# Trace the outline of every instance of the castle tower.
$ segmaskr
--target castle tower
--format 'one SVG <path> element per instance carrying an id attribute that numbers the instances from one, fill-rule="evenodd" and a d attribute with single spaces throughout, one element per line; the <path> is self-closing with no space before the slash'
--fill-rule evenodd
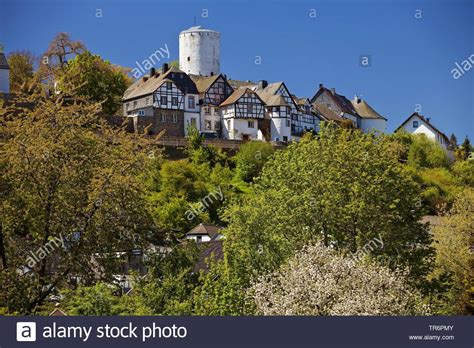
<path id="1" fill-rule="evenodd" d="M 0 43 L 0 94 L 9 94 L 10 92 L 9 83 L 10 85 L 9 76 L 9 67 L 8 62 L 5 55 L 3 51 L 3 47 Z"/>
<path id="2" fill-rule="evenodd" d="M 179 68 L 186 73 L 191 74 L 206 76 L 216 75 L 220 73 L 220 33 L 212 30 L 200 28 L 202 26 L 195 26 L 181 32 L 179 36 Z"/>

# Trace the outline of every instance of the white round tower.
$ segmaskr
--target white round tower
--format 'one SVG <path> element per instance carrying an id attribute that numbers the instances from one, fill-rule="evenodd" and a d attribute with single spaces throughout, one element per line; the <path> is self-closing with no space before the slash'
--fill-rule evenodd
<path id="1" fill-rule="evenodd" d="M 215 31 L 201 28 L 201 26 L 195 26 L 181 32 L 179 36 L 179 68 L 186 73 L 207 76 L 216 75 L 220 73 L 220 33 Z"/>

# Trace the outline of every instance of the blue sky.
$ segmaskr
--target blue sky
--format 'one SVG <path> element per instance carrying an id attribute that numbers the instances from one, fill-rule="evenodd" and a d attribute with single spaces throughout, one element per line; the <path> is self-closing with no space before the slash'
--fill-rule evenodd
<path id="1" fill-rule="evenodd" d="M 283 80 L 294 95 L 312 97 L 320 82 L 329 87 L 335 87 L 337 92 L 351 98 L 357 93 L 365 99 L 380 113 L 389 119 L 389 131 L 393 130 L 417 108 L 448 136 L 454 131 L 460 141 L 467 135 L 474 141 L 474 67 L 455 80 L 451 70 L 474 53 L 474 0 L 391 1 L 387 0 L 306 1 L 302 0 L 270 1 L 216 1 L 74 0 L 0 0 L 0 39 L 7 53 L 16 50 L 28 50 L 38 55 L 45 51 L 49 42 L 57 32 L 63 31 L 84 42 L 91 51 L 117 64 L 131 67 L 165 45 L 169 47 L 172 61 L 178 58 L 178 32 L 193 25 L 195 17 L 197 24 L 221 32 L 221 69 L 229 78 L 255 81 L 265 79 L 271 82 Z M 371 67 L 361 67 L 359 63 L 360 55 L 371 55 Z M 261 64 L 255 64 L 255 56 L 261 56 Z M 102 11 L 102 18 L 95 17 L 98 9 Z"/>

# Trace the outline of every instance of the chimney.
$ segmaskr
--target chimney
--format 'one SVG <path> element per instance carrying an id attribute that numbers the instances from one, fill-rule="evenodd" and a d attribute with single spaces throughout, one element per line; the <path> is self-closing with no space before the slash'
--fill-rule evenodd
<path id="1" fill-rule="evenodd" d="M 336 93 L 336 92 L 335 88 L 331 88 L 331 92 L 334 96 Z"/>
<path id="2" fill-rule="evenodd" d="M 321 82 L 319 85 L 320 90 L 322 87 L 323 89 L 323 84 Z"/>
<path id="3" fill-rule="evenodd" d="M 156 71 L 155 67 L 152 67 L 150 70 L 150 77 L 153 77 L 155 75 Z"/>
<path id="4" fill-rule="evenodd" d="M 426 117 L 427 122 L 430 123 L 431 118 L 430 117 Z"/>
<path id="5" fill-rule="evenodd" d="M 162 72 L 163 74 L 167 72 L 169 69 L 169 67 L 167 63 L 163 63 L 162 68 Z"/>
<path id="6" fill-rule="evenodd" d="M 360 99 L 356 93 L 354 97 L 354 102 L 359 103 L 361 102 L 361 97 Z"/>
<path id="7" fill-rule="evenodd" d="M 267 87 L 268 86 L 268 82 L 265 80 L 260 80 L 258 84 L 258 87 L 261 89 L 263 89 Z"/>

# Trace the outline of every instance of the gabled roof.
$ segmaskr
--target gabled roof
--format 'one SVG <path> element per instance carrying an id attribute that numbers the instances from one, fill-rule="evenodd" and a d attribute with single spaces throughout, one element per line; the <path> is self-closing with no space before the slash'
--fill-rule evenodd
<path id="1" fill-rule="evenodd" d="M 447 143 L 449 143 L 449 139 L 447 135 L 446 135 L 438 129 L 431 123 L 422 115 L 417 112 L 415 112 L 409 116 L 395 131 L 396 132 L 401 128 L 407 123 L 411 120 L 410 119 L 416 116 L 436 132 L 441 135 L 445 139 Z"/>
<path id="2" fill-rule="evenodd" d="M 386 120 L 386 118 L 379 114 L 364 100 L 357 98 L 359 99 L 353 100 L 351 102 L 352 104 L 357 113 L 361 118 L 366 119 L 382 119 Z"/>
<path id="3" fill-rule="evenodd" d="M 260 95 L 260 96 L 263 101 L 264 101 L 267 106 L 289 106 L 285 99 L 282 96 L 278 95 L 271 95 L 264 94 Z"/>
<path id="4" fill-rule="evenodd" d="M 255 86 L 254 90 L 262 100 L 266 100 L 270 98 L 272 96 L 276 95 L 281 86 L 284 86 L 293 102 L 295 107 L 298 108 L 298 106 L 296 102 L 286 86 L 283 81 L 278 81 L 280 82 L 276 82 L 268 84 L 265 88 L 261 88 L 259 85 Z M 288 105 L 287 102 L 286 105 Z"/>
<path id="5" fill-rule="evenodd" d="M 249 88 L 245 87 L 242 87 L 235 90 L 234 91 L 229 97 L 220 104 L 220 106 L 224 106 L 233 104 L 237 102 L 245 93 L 249 93 L 254 95 L 263 103 L 261 104 L 265 104 L 265 103 L 259 95 Z"/>
<path id="6" fill-rule="evenodd" d="M 207 235 L 212 239 L 219 234 L 219 231 L 223 228 L 221 227 L 210 224 L 206 224 L 200 223 L 200 224 L 196 226 L 185 235 Z"/>
<path id="7" fill-rule="evenodd" d="M 319 103 L 314 103 L 312 104 L 314 109 L 318 115 L 322 116 L 323 119 L 327 121 L 343 121 L 344 119 L 335 113 L 335 112 L 324 105 Z"/>
<path id="8" fill-rule="evenodd" d="M 194 82 L 199 93 L 202 94 L 206 92 L 212 85 L 222 74 L 220 74 L 212 76 L 205 76 L 189 74 L 189 76 L 193 81 Z"/>
<path id="9" fill-rule="evenodd" d="M 152 77 L 148 74 L 136 81 L 125 91 L 123 99 L 125 100 L 140 97 L 151 94 L 159 88 L 164 82 L 173 82 L 183 93 L 198 94 L 198 92 L 195 84 L 187 74 L 175 67 L 170 67 L 163 75 L 160 68 Z"/>
<path id="10" fill-rule="evenodd" d="M 354 108 L 350 100 L 348 99 L 344 96 L 337 93 L 332 94 L 334 93 L 332 91 L 327 88 L 323 86 L 321 86 L 315 95 L 310 101 L 315 102 L 318 97 L 322 94 L 326 92 L 335 102 L 344 113 L 347 113 L 356 116 L 358 116 L 357 112 Z"/>
<path id="11" fill-rule="evenodd" d="M 9 65 L 6 57 L 4 53 L 2 53 L 4 52 L 0 53 L 0 69 L 9 69 Z"/>

